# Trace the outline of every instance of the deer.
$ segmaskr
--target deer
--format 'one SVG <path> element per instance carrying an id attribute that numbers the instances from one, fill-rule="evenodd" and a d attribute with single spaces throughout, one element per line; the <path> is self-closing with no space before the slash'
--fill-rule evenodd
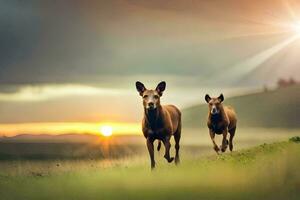
<path id="1" fill-rule="evenodd" d="M 220 148 L 222 152 L 226 152 L 227 147 L 229 143 L 229 148 L 231 152 L 233 149 L 233 139 L 235 135 L 237 124 L 237 117 L 235 112 L 233 108 L 229 106 L 223 106 L 224 97 L 222 93 L 217 97 L 211 98 L 207 93 L 205 96 L 205 100 L 208 104 L 209 111 L 208 113 L 207 126 L 209 130 L 209 134 L 213 144 L 213 147 L 217 154 L 219 154 Z M 215 141 L 215 134 L 224 136 L 223 137 L 222 142 L 222 144 L 219 148 Z M 227 136 L 229 132 L 229 140 L 228 142 Z"/>
<path id="2" fill-rule="evenodd" d="M 161 105 L 160 100 L 166 88 L 166 82 L 164 81 L 160 82 L 155 89 L 147 89 L 142 82 L 136 81 L 136 88 L 139 94 L 142 98 L 143 105 L 144 111 L 144 116 L 142 122 L 142 131 L 144 136 L 146 140 L 146 143 L 150 157 L 151 165 L 151 169 L 155 169 L 154 148 L 154 141 L 158 139 L 158 143 L 157 150 L 159 151 L 161 147 L 161 141 L 165 147 L 165 152 L 164 157 L 170 164 L 174 159 L 174 157 L 170 157 L 170 151 L 171 145 L 170 140 L 172 136 L 174 136 L 176 153 L 175 154 L 175 162 L 176 165 L 180 163 L 179 152 L 180 146 L 179 142 L 181 137 L 181 112 L 176 106 L 172 105 Z"/>

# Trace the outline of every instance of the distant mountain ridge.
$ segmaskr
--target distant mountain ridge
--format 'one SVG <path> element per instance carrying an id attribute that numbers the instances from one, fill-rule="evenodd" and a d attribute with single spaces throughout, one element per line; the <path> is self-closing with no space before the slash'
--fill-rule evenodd
<path id="1" fill-rule="evenodd" d="M 225 93 L 225 98 L 224 105 L 228 105 L 232 106 L 236 110 L 238 117 L 238 127 L 251 127 L 274 128 L 300 128 L 300 84 L 292 86 L 268 91 L 227 98 Z M 183 110 L 183 123 L 185 127 L 201 128 L 206 127 L 206 122 L 208 111 L 207 104 L 200 104 L 184 109 Z"/>
<path id="2" fill-rule="evenodd" d="M 113 136 L 109 138 L 105 138 L 105 137 L 101 135 L 89 134 L 75 134 L 70 133 L 70 134 L 53 135 L 47 134 L 37 134 L 39 135 L 31 134 L 21 134 L 11 137 L 0 137 L 0 142 L 27 142 L 48 143 L 66 143 L 64 142 L 71 143 L 90 143 L 101 142 L 107 139 L 113 139 L 114 143 L 129 143 L 139 141 L 141 137 L 138 135 L 121 135 Z"/>
<path id="3" fill-rule="evenodd" d="M 0 138 L 0 141 L 16 141 L 43 142 L 50 142 L 48 141 L 55 142 L 83 142 L 83 143 L 92 141 L 96 139 L 99 139 L 99 136 L 90 134 L 64 134 L 60 135 L 40 134 L 36 134 L 38 135 L 32 134 L 21 134 L 11 137 L 4 137 Z"/>

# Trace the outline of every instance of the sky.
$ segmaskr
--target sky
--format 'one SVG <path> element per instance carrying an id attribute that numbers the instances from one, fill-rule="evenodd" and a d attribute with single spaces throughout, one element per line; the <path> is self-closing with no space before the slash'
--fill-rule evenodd
<path id="1" fill-rule="evenodd" d="M 206 93 L 217 95 L 222 92 L 226 97 L 268 86 L 273 87 L 279 78 L 294 78 L 300 80 L 298 52 L 300 47 L 300 2 L 289 0 L 198 0 L 168 0 L 160 1 L 134 0 L 86 1 L 82 0 L 44 1 L 5 0 L 0 3 L 0 133 L 8 135 L 33 132 L 48 133 L 44 127 L 57 129 L 62 124 L 74 126 L 66 131 L 76 131 L 79 124 L 90 123 L 92 127 L 81 130 L 89 132 L 100 124 L 131 124 L 134 128 L 141 121 L 143 113 L 142 102 L 135 89 L 135 81 L 139 80 L 145 84 L 147 88 L 155 88 L 158 82 L 163 80 L 167 82 L 167 88 L 161 100 L 163 104 L 174 104 L 181 108 L 204 102 L 203 97 Z"/>

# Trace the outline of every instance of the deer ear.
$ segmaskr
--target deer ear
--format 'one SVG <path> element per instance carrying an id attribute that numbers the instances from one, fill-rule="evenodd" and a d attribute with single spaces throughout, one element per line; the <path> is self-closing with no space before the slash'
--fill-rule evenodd
<path id="1" fill-rule="evenodd" d="M 223 94 L 219 94 L 221 95 L 217 98 L 221 101 L 219 102 L 222 102 L 224 101 L 224 97 Z"/>
<path id="2" fill-rule="evenodd" d="M 208 104 L 211 99 L 211 97 L 207 94 L 206 93 L 205 98 L 205 99 Z"/>
<path id="3" fill-rule="evenodd" d="M 166 88 L 166 83 L 167 82 L 163 81 L 161 82 L 157 85 L 156 90 L 159 94 L 161 96 L 162 96 L 163 92 Z"/>
<path id="4" fill-rule="evenodd" d="M 138 81 L 136 83 L 136 88 L 140 95 L 141 97 L 146 89 L 143 83 L 142 83 Z"/>

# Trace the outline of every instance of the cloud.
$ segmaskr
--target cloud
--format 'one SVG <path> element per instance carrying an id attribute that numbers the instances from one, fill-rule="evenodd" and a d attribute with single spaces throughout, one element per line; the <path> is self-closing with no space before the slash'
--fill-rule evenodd
<path id="1" fill-rule="evenodd" d="M 26 86 L 20 87 L 17 91 L 6 93 L 0 93 L 0 101 L 11 101 L 9 102 L 18 101 L 40 101 L 63 97 L 68 96 L 91 96 L 96 95 L 111 96 L 115 96 L 120 95 L 126 93 L 126 91 L 118 89 L 110 89 L 98 88 L 90 86 L 80 85 L 71 85 L 65 84 L 67 85 L 55 85 L 33 86 Z"/>
<path id="2" fill-rule="evenodd" d="M 107 76 L 116 76 L 156 75 L 191 76 L 205 81 L 208 75 L 218 73 L 222 69 L 240 62 L 244 59 L 277 43 L 276 26 L 269 24 L 271 17 L 264 15 L 261 11 L 268 3 L 255 4 L 251 1 L 242 2 L 255 8 L 256 12 L 251 9 L 236 9 L 240 5 L 235 1 L 226 2 L 192 1 L 175 1 L 171 3 L 167 1 L 125 1 L 127 0 L 86 2 L 77 0 L 70 3 L 66 1 L 53 3 L 52 1 L 33 2 L 25 3 L 21 1 L 1 2 L 0 13 L 5 13 L 1 17 L 0 44 L 0 84 L 10 85 L 21 84 L 64 84 L 68 83 L 83 84 L 107 84 L 102 81 Z M 278 10 L 278 1 L 272 7 L 268 7 L 269 11 Z M 218 82 L 214 80 L 213 82 L 223 86 L 225 82 Z M 116 82 L 110 82 L 117 87 L 121 85 Z"/>

